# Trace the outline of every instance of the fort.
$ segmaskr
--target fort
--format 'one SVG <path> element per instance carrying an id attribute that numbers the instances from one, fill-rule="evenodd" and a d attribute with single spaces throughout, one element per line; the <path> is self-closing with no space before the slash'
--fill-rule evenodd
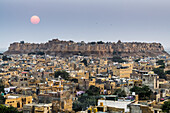
<path id="1" fill-rule="evenodd" d="M 121 42 L 120 39 L 117 43 L 113 42 L 108 42 L 106 43 L 101 41 L 97 42 L 90 42 L 86 43 L 83 41 L 79 42 L 69 41 L 63 41 L 58 39 L 54 39 L 44 43 L 37 44 L 33 43 L 24 43 L 24 41 L 12 43 L 8 49 L 5 53 L 6 54 L 27 54 L 33 52 L 38 52 L 40 51 L 50 55 L 67 56 L 79 54 L 85 55 L 90 56 L 88 55 L 93 55 L 101 57 L 106 56 L 106 57 L 111 56 L 115 54 L 117 54 L 121 56 L 152 56 L 165 55 L 169 55 L 164 49 L 164 47 L 159 43 L 152 43 L 132 42 Z"/>

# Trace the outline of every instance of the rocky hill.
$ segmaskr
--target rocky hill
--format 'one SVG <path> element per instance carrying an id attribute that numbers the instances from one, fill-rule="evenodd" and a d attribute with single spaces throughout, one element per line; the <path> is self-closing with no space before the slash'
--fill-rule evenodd
<path id="1" fill-rule="evenodd" d="M 123 56 L 155 56 L 164 54 L 167 55 L 169 54 L 163 50 L 165 49 L 163 47 L 160 43 L 151 43 L 131 42 L 121 42 L 120 39 L 117 43 L 113 42 L 109 42 L 105 43 L 101 41 L 99 42 L 92 42 L 86 43 L 82 41 L 82 42 L 65 41 L 61 41 L 57 39 L 54 39 L 46 43 L 37 44 L 33 43 L 24 43 L 24 41 L 22 41 L 19 43 L 14 43 L 9 45 L 11 46 L 7 49 L 9 50 L 4 53 L 7 54 L 25 54 L 33 52 L 37 52 L 41 51 L 47 53 L 45 54 L 54 55 L 65 56 L 70 55 L 81 54 L 86 55 L 105 56 L 112 56 L 113 54 L 117 54 Z"/>

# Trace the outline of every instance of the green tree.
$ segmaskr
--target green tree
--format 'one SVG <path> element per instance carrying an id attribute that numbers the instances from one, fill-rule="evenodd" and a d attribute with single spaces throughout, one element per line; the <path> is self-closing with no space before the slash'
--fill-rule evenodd
<path id="1" fill-rule="evenodd" d="M 35 54 L 40 55 L 45 55 L 45 53 L 41 51 L 39 51 Z"/>
<path id="2" fill-rule="evenodd" d="M 20 44 L 24 44 L 25 42 L 24 41 L 20 41 Z"/>
<path id="3" fill-rule="evenodd" d="M 69 40 L 69 42 L 74 43 L 74 41 L 73 40 Z"/>
<path id="4" fill-rule="evenodd" d="M 165 102 L 164 103 L 161 107 L 162 111 L 168 113 L 169 113 L 170 109 L 170 100 L 169 100 Z"/>
<path id="5" fill-rule="evenodd" d="M 3 113 L 22 113 L 20 112 L 15 108 L 13 107 L 12 106 L 8 107 L 5 106 L 0 104 L 0 112 Z"/>
<path id="6" fill-rule="evenodd" d="M 113 94 L 114 95 L 118 95 L 118 97 L 126 97 L 126 92 L 125 91 L 120 89 L 116 89 Z"/>
<path id="7" fill-rule="evenodd" d="M 97 98 L 99 97 L 95 96 L 91 96 L 85 93 L 86 94 L 83 94 L 79 97 L 77 98 L 79 99 L 74 102 L 73 103 L 73 110 L 77 112 L 77 111 L 86 110 L 87 108 L 87 107 L 91 106 L 95 106 L 97 103 Z"/>
<path id="8" fill-rule="evenodd" d="M 121 56 L 113 56 L 112 61 L 115 62 L 121 63 L 125 62 L 127 62 L 120 57 Z"/>
<path id="9" fill-rule="evenodd" d="M 8 60 L 7 56 L 3 56 L 2 59 L 4 61 L 8 61 Z"/>
<path id="10" fill-rule="evenodd" d="M 70 80 L 73 81 L 71 82 L 78 83 L 78 79 L 74 78 Z"/>
<path id="11" fill-rule="evenodd" d="M 115 51 L 113 51 L 113 55 L 117 55 L 117 52 Z"/>
<path id="12" fill-rule="evenodd" d="M 159 65 L 164 65 L 164 60 L 158 60 L 156 63 Z"/>
<path id="13" fill-rule="evenodd" d="M 4 90 L 4 86 L 2 82 L 2 80 L 0 80 L 0 104 L 5 104 L 5 99 L 3 95 L 1 94 L 5 92 Z"/>
<path id="14" fill-rule="evenodd" d="M 164 69 L 165 67 L 165 65 L 164 60 L 159 60 L 156 62 L 158 65 L 162 65 L 158 68 Z"/>
<path id="15" fill-rule="evenodd" d="M 73 102 L 73 108 L 72 109 L 76 112 L 80 111 L 84 108 L 82 108 L 82 103 L 79 101 L 77 100 Z"/>
<path id="16" fill-rule="evenodd" d="M 95 42 L 90 42 L 91 45 L 92 43 L 92 45 L 97 43 Z"/>
<path id="17" fill-rule="evenodd" d="M 36 55 L 36 53 L 35 52 L 32 52 L 28 53 L 28 55 Z"/>
<path id="18" fill-rule="evenodd" d="M 5 100 L 7 99 L 3 98 L 5 97 L 0 94 L 0 104 L 5 104 Z"/>
<path id="19" fill-rule="evenodd" d="M 0 93 L 3 92 L 4 94 L 4 85 L 0 85 Z"/>
<path id="20" fill-rule="evenodd" d="M 8 61 L 13 59 L 9 58 L 8 58 L 5 54 L 2 58 L 3 61 Z"/>
<path id="21" fill-rule="evenodd" d="M 144 85 L 143 87 L 139 87 L 135 86 L 129 90 L 132 92 L 134 92 L 139 95 L 139 100 L 145 100 L 150 99 L 150 97 L 153 92 L 152 91 L 148 86 Z"/>
<path id="22" fill-rule="evenodd" d="M 166 75 L 163 69 L 159 68 L 154 68 L 153 70 L 155 74 L 156 74 L 160 77 L 159 78 L 163 79 L 167 79 L 166 76 Z"/>
<path id="23" fill-rule="evenodd" d="M 140 61 L 140 57 L 139 59 L 136 59 L 135 62 L 136 62 Z"/>
<path id="24" fill-rule="evenodd" d="M 84 59 L 80 62 L 84 63 L 85 66 L 87 66 L 87 61 L 88 60 Z"/>
<path id="25" fill-rule="evenodd" d="M 64 79 L 67 80 L 71 79 L 70 78 L 69 72 L 68 74 L 67 72 L 63 70 L 61 71 L 56 71 L 54 74 L 55 78 L 58 78 L 59 76 Z"/>
<path id="26" fill-rule="evenodd" d="M 165 65 L 162 65 L 158 68 L 163 69 L 165 68 Z"/>
<path id="27" fill-rule="evenodd" d="M 0 80 L 0 92 L 3 92 L 4 94 L 4 86 L 2 80 Z"/>
<path id="28" fill-rule="evenodd" d="M 88 95 L 92 96 L 96 96 L 100 94 L 100 89 L 99 88 L 92 85 L 90 87 L 86 92 Z"/>
<path id="29" fill-rule="evenodd" d="M 102 41 L 98 41 L 97 44 L 104 44 L 104 42 Z"/>
<path id="30" fill-rule="evenodd" d="M 170 74 L 170 70 L 169 70 L 164 73 L 169 74 Z"/>

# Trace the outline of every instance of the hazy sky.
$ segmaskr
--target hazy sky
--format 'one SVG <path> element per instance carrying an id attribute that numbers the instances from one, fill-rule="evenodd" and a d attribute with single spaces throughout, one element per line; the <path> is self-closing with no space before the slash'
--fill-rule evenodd
<path id="1" fill-rule="evenodd" d="M 9 44 L 15 41 L 19 42 L 19 41 L 23 40 L 27 42 L 46 42 L 51 39 L 56 38 L 63 40 L 86 41 L 110 41 L 117 42 L 118 40 L 127 41 L 157 42 L 162 43 L 164 47 L 170 47 L 170 0 L 0 0 L 0 48 L 8 48 Z M 41 20 L 39 24 L 35 25 L 30 22 L 30 18 L 34 15 L 39 16 Z"/>

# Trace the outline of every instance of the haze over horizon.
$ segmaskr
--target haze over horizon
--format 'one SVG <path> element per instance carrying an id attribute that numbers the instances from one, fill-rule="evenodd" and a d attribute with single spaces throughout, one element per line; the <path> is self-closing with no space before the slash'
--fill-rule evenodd
<path id="1" fill-rule="evenodd" d="M 1 39 L 0 44 L 0 50 L 4 49 L 9 47 L 10 43 L 17 42 L 24 40 L 26 42 L 42 43 L 55 38 L 59 38 L 61 40 L 72 40 L 76 42 L 83 41 L 87 42 L 94 41 L 100 41 L 108 42 L 106 41 L 117 42 L 119 39 L 123 42 L 157 42 L 162 44 L 166 48 L 170 48 L 170 31 L 170 6 L 169 8 L 170 0 L 138 0 L 140 1 L 132 0 L 92 0 L 94 1 L 88 0 L 51 0 L 45 1 L 47 0 L 28 0 L 30 1 L 16 0 L 11 1 L 9 0 L 0 0 L 0 12 L 1 16 L 0 23 L 0 35 Z M 34 15 L 40 16 L 40 23 L 35 25 L 30 22 L 30 18 Z"/>

